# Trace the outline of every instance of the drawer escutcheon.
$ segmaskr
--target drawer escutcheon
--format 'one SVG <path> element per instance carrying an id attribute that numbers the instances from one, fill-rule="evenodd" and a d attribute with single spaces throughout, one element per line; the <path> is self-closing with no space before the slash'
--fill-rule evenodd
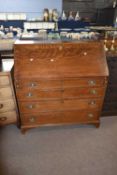
<path id="1" fill-rule="evenodd" d="M 31 58 L 29 59 L 31 63 L 32 62 L 34 61 L 34 58 Z"/>
<path id="2" fill-rule="evenodd" d="M 89 118 L 93 118 L 95 116 L 91 113 L 89 113 L 88 116 Z"/>
<path id="3" fill-rule="evenodd" d="M 34 107 L 34 105 L 30 104 L 32 105 L 28 105 L 27 108 L 29 109 L 33 109 Z"/>
<path id="4" fill-rule="evenodd" d="M 96 85 L 96 81 L 92 80 L 89 80 L 88 83 L 89 85 L 94 86 Z"/>
<path id="5" fill-rule="evenodd" d="M 89 53 L 85 52 L 83 54 L 84 56 L 88 56 L 86 55 Z"/>
<path id="6" fill-rule="evenodd" d="M 28 97 L 32 97 L 34 95 L 32 93 L 28 93 L 27 96 Z"/>
<path id="7" fill-rule="evenodd" d="M 35 83 L 29 83 L 29 87 L 36 87 L 38 85 Z"/>
<path id="8" fill-rule="evenodd" d="M 89 105 L 95 106 L 93 105 L 96 105 L 96 101 L 91 101 L 90 100 Z"/>
<path id="9" fill-rule="evenodd" d="M 97 93 L 97 91 L 93 89 L 90 91 L 91 94 L 96 95 Z"/>
<path id="10" fill-rule="evenodd" d="M 35 121 L 35 118 L 33 117 L 32 117 L 28 120 L 32 123 L 36 122 Z"/>

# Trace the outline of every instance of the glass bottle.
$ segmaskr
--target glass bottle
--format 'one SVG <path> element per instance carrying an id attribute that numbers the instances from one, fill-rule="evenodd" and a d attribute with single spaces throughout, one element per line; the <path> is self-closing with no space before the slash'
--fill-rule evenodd
<path id="1" fill-rule="evenodd" d="M 78 10 L 75 17 L 75 21 L 79 21 L 81 19 L 79 13 L 79 12 Z"/>
<path id="2" fill-rule="evenodd" d="M 67 18 L 65 12 L 63 10 L 61 18 L 62 20 L 66 20 Z"/>

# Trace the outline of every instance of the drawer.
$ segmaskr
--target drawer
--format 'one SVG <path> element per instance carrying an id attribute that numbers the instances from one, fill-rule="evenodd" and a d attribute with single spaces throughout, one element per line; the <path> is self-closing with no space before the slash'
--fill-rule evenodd
<path id="1" fill-rule="evenodd" d="M 1 113 L 0 116 L 0 126 L 8 124 L 16 123 L 17 121 L 17 116 L 16 111 L 11 111 L 9 112 Z"/>
<path id="2" fill-rule="evenodd" d="M 43 101 L 37 102 L 19 102 L 19 108 L 21 113 L 26 113 L 41 112 L 58 111 L 65 111 L 70 109 L 71 110 L 79 110 L 92 109 L 96 109 L 98 110 L 102 105 L 102 100 L 100 99 L 81 100 L 76 99 L 74 100 L 67 100 L 51 101 L 47 101 L 41 102 Z"/>
<path id="3" fill-rule="evenodd" d="M 97 88 L 93 87 L 95 88 L 83 87 L 85 88 L 65 88 L 63 91 L 63 98 L 92 98 L 95 97 L 93 98 L 98 97 L 103 97 L 105 93 L 105 88 Z"/>
<path id="4" fill-rule="evenodd" d="M 9 77 L 7 76 L 0 76 L 0 86 L 8 86 L 10 84 Z"/>
<path id="5" fill-rule="evenodd" d="M 4 99 L 12 98 L 12 91 L 11 87 L 3 87 L 5 88 L 0 88 L 0 99 L 6 100 Z"/>
<path id="6" fill-rule="evenodd" d="M 35 100 L 33 101 L 37 100 L 41 100 L 54 99 L 61 99 L 62 97 L 62 90 L 44 90 L 32 89 L 28 90 L 24 89 L 26 90 L 17 90 L 16 92 L 18 100 L 21 100 L 19 101 L 24 100 L 30 101 Z"/>
<path id="7" fill-rule="evenodd" d="M 39 100 L 56 99 L 61 99 L 68 98 L 66 99 L 73 98 L 88 98 L 97 97 L 101 97 L 103 96 L 105 92 L 105 88 L 64 88 L 66 89 L 50 90 L 41 90 L 35 89 L 35 90 L 33 89 L 29 91 L 27 90 L 18 90 L 16 91 L 18 99 L 21 100 Z"/>
<path id="8" fill-rule="evenodd" d="M 15 86 L 17 90 L 20 89 L 52 89 L 61 88 L 62 86 L 62 82 L 63 84 L 62 80 L 40 80 L 36 79 L 32 78 L 34 79 L 28 79 L 16 80 L 15 82 Z"/>
<path id="9" fill-rule="evenodd" d="M 79 78 L 63 80 L 63 87 L 89 87 L 87 86 L 92 87 L 104 86 L 105 84 L 105 79 L 103 78 L 97 78 L 91 77 L 89 78 Z"/>
<path id="10" fill-rule="evenodd" d="M 5 101 L 3 100 L 2 102 L 0 99 L 0 116 L 1 114 L 2 113 L 8 111 L 14 110 L 15 108 L 14 100 L 13 99 L 9 99 Z"/>
<path id="11" fill-rule="evenodd" d="M 87 123 L 91 123 L 99 120 L 99 118 L 100 112 L 96 111 L 83 111 L 85 110 L 81 111 L 76 110 L 74 111 L 58 112 L 52 112 L 36 113 L 29 114 L 23 115 L 22 113 L 21 118 L 21 123 L 24 125 L 29 125 L 33 126 L 38 125 L 49 124 L 47 125 L 56 124 L 68 124 Z"/>
<path id="12" fill-rule="evenodd" d="M 16 89 L 50 89 L 59 88 L 63 87 L 61 88 L 72 87 L 88 87 L 86 86 L 93 87 L 97 87 L 104 86 L 105 84 L 105 79 L 103 78 L 81 78 L 83 79 L 79 78 L 75 78 L 71 79 L 57 80 L 42 80 L 34 79 L 30 80 L 30 79 L 17 80 L 15 81 L 15 85 Z"/>

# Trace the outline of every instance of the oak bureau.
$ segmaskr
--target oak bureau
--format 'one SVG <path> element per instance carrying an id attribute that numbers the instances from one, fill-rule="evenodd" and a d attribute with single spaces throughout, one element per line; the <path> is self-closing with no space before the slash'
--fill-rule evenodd
<path id="1" fill-rule="evenodd" d="M 44 41 L 40 42 L 36 41 L 19 41 L 21 40 L 15 42 L 14 48 L 15 68 L 14 72 L 16 93 L 20 115 L 20 120 L 21 129 L 23 133 L 28 129 L 44 125 L 51 125 L 74 124 L 93 124 L 97 127 L 99 127 L 100 121 L 100 116 L 104 99 L 106 89 L 108 80 L 108 69 L 105 55 L 103 45 L 102 43 L 97 41 L 83 42 L 48 42 Z"/>

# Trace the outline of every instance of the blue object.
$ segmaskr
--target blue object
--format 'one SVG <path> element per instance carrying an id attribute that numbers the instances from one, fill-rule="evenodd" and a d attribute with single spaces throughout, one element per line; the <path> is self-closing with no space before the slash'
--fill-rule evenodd
<path id="1" fill-rule="evenodd" d="M 18 27 L 22 29 L 23 29 L 23 25 L 25 21 L 23 20 L 9 20 L 7 21 L 0 21 L 0 25 L 2 25 L 6 28 L 8 28 L 10 26 L 16 27 L 17 28 Z"/>
<path id="2" fill-rule="evenodd" d="M 70 20 L 61 21 L 63 20 L 59 21 L 58 22 L 58 27 L 59 29 L 64 28 L 68 28 L 74 30 L 72 29 L 79 28 L 83 28 L 91 25 L 90 24 L 89 22 L 78 21 Z"/>

